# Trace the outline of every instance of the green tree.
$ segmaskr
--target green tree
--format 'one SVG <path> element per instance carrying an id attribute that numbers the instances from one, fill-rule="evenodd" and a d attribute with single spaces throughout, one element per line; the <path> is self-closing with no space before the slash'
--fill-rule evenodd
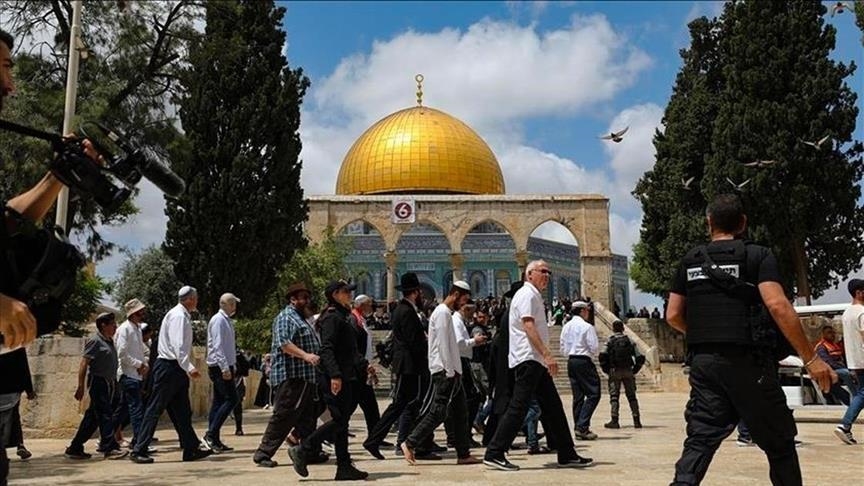
<path id="1" fill-rule="evenodd" d="M 174 126 L 169 97 L 178 90 L 177 75 L 187 40 L 197 35 L 192 26 L 196 13 L 194 2 L 184 0 L 177 2 L 135 2 L 124 11 L 117 8 L 116 2 L 98 1 L 86 2 L 82 11 L 82 36 L 87 56 L 81 59 L 78 83 L 76 120 L 106 120 L 114 127 L 124 127 L 138 138 L 156 146 L 171 147 L 180 136 Z M 62 0 L 27 2 L 0 0 L 3 27 L 16 37 L 16 59 L 17 96 L 4 109 L 3 118 L 52 132 L 59 132 L 62 128 L 69 34 L 72 14 L 70 2 Z M 45 173 L 52 152 L 47 143 L 0 131 L 0 159 L 8 162 L 0 165 L 0 197 L 10 197 L 31 186 Z M 73 194 L 70 205 L 70 216 L 75 216 L 69 227 L 78 240 L 85 242 L 88 256 L 97 261 L 116 249 L 113 243 L 103 239 L 99 231 L 100 226 L 124 224 L 137 210 L 130 201 L 114 214 L 103 213 L 91 199 Z M 38 43 L 32 40 L 49 38 Z"/>
<path id="2" fill-rule="evenodd" d="M 788 286 L 798 296 L 808 300 L 821 294 L 859 266 L 864 246 L 864 209 L 858 206 L 864 146 L 852 137 L 858 113 L 857 96 L 844 81 L 855 71 L 854 61 L 847 66 L 828 57 L 835 46 L 836 29 L 824 22 L 825 6 L 816 1 L 740 1 L 727 3 L 723 14 L 719 48 L 723 64 L 723 86 L 712 138 L 712 152 L 707 158 L 703 187 L 706 198 L 731 190 L 727 178 L 737 182 L 750 181 L 744 192 L 752 237 L 773 247 Z M 760 169 L 742 165 L 759 160 L 776 160 L 775 165 Z M 826 136 L 831 138 L 817 150 L 800 141 L 816 141 Z"/>
<path id="3" fill-rule="evenodd" d="M 189 56 L 190 67 L 182 76 L 186 94 L 179 99 L 180 115 L 189 146 L 175 155 L 174 168 L 188 183 L 187 191 L 178 200 L 169 200 L 167 206 L 169 220 L 164 249 L 176 263 L 176 274 L 182 281 L 199 288 L 201 310 L 214 310 L 220 293 L 232 291 L 243 300 L 240 312 L 247 315 L 256 315 L 276 283 L 278 270 L 289 260 L 295 249 L 303 245 L 302 226 L 308 212 L 299 183 L 301 142 L 298 133 L 301 101 L 309 84 L 301 69 L 291 69 L 281 52 L 285 39 L 281 26 L 285 8 L 275 8 L 272 1 L 208 2 L 206 6 L 206 31 L 202 39 L 192 43 Z"/>
<path id="4" fill-rule="evenodd" d="M 123 309 L 124 303 L 134 298 L 140 299 L 147 307 L 148 321 L 158 324 L 167 312 L 177 304 L 177 292 L 181 285 L 175 276 L 173 271 L 174 263 L 159 247 L 152 246 L 137 254 L 129 255 L 120 268 L 120 275 L 113 285 L 113 290 L 112 294 L 119 308 Z"/>
<path id="5" fill-rule="evenodd" d="M 61 313 L 63 320 L 60 331 L 69 336 L 80 337 L 86 333 L 86 326 L 90 323 L 99 303 L 103 293 L 108 287 L 104 281 L 98 276 L 93 274 L 87 269 L 83 269 L 78 272 L 75 289 L 71 297 L 65 302 Z"/>
<path id="6" fill-rule="evenodd" d="M 701 17 L 689 23 L 691 47 L 680 51 L 683 64 L 677 76 L 672 96 L 666 108 L 663 120 L 665 130 L 656 132 L 653 142 L 656 150 L 656 161 L 653 169 L 645 173 L 636 186 L 634 193 L 644 209 L 639 242 L 635 245 L 631 276 L 640 290 L 661 296 L 667 291 L 680 257 L 694 244 L 707 238 L 704 211 L 706 204 L 701 188 L 705 155 L 710 153 L 714 119 L 718 110 L 717 95 L 721 85 L 717 55 L 717 21 Z"/>
<path id="7" fill-rule="evenodd" d="M 857 96 L 844 81 L 856 70 L 853 62 L 848 66 L 828 58 L 835 44 L 835 29 L 824 22 L 825 7 L 817 2 L 797 1 L 728 1 L 718 24 L 699 27 L 700 19 L 691 24 L 692 44 L 689 53 L 705 51 L 698 56 L 709 62 L 696 70 L 698 83 L 687 90 L 678 91 L 684 77 L 693 76 L 687 55 L 666 115 L 666 132 L 656 137 L 657 166 L 638 183 L 635 193 L 645 209 L 641 239 L 634 251 L 634 277 L 641 288 L 660 296 L 686 246 L 704 238 L 702 210 L 715 195 L 735 190 L 726 179 L 739 183 L 749 181 L 742 192 L 751 230 L 748 237 L 775 249 L 787 287 L 803 298 L 817 297 L 859 266 L 863 248 L 864 210 L 859 205 L 863 145 L 852 138 L 858 112 L 855 106 Z M 801 142 L 819 140 L 828 135 L 830 139 L 817 149 Z M 743 165 L 759 160 L 777 162 L 762 168 Z M 695 177 L 690 191 L 684 191 L 679 180 Z M 694 26 L 701 29 L 702 35 L 695 35 Z"/>

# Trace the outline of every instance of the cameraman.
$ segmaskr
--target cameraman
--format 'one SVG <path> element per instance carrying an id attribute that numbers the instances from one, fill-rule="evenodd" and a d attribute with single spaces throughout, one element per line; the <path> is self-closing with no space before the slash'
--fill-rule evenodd
<path id="1" fill-rule="evenodd" d="M 31 189 L 17 196 L 0 206 L 0 255 L 6 255 L 7 236 L 15 232 L 20 221 L 26 220 L 37 222 L 43 218 L 52 206 L 63 186 L 61 182 L 49 173 Z M 3 375 L 0 385 L 0 485 L 6 485 L 9 464 L 5 449 L 11 415 L 29 378 L 24 372 L 27 357 L 23 348 L 0 354 L 0 371 Z M 11 274 L 10 263 L 0 257 L 0 334 L 3 338 L 3 347 L 9 349 L 19 348 L 33 341 L 38 333 L 36 320 L 26 304 L 8 295 L 14 291 L 13 283 L 1 279 Z M 12 49 L 15 42 L 10 34 L 0 28 L 0 114 L 6 98 L 14 92 L 14 84 L 12 80 Z M 99 158 L 89 141 L 85 141 L 85 152 L 95 161 Z"/>

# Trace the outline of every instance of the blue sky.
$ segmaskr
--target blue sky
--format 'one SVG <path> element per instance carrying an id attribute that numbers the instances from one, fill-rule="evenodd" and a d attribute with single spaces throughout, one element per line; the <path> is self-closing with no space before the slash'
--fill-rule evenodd
<path id="1" fill-rule="evenodd" d="M 301 131 L 304 167 L 301 182 L 307 194 L 332 194 L 341 160 L 355 139 L 377 120 L 399 109 L 414 106 L 414 75 L 420 71 L 425 77 L 425 104 L 443 110 L 471 125 L 491 146 L 502 166 L 508 193 L 600 193 L 610 197 L 612 250 L 628 255 L 637 240 L 642 211 L 629 193 L 641 174 L 652 167 L 654 154 L 651 138 L 660 121 L 680 65 L 679 50 L 690 44 L 686 24 L 699 15 L 715 16 L 722 11 L 722 2 L 377 2 L 279 2 L 287 10 L 283 26 L 287 34 L 285 52 L 292 67 L 302 67 L 313 82 L 303 104 Z M 106 231 L 106 235 L 134 251 L 146 245 L 162 243 L 165 219 L 161 197 L 146 183 L 137 202 L 143 210 L 134 224 Z M 850 12 L 826 20 L 838 28 L 836 59 L 864 64 L 859 31 Z M 597 135 L 630 125 L 626 141 L 615 146 L 598 140 Z M 541 236 L 566 241 L 574 238 L 561 228 L 549 224 L 537 231 Z M 99 273 L 112 278 L 124 256 L 118 255 L 100 264 Z M 864 78 L 860 72 L 846 82 L 864 95 Z M 635 293 L 634 303 L 654 305 L 654 299 Z M 856 139 L 864 139 L 864 117 L 859 117 Z M 826 300 L 848 300 L 844 292 L 831 293 Z"/>

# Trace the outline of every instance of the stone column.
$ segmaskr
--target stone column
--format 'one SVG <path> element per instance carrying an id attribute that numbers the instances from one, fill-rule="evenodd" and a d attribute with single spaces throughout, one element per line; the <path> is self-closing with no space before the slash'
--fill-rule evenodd
<path id="1" fill-rule="evenodd" d="M 397 300 L 396 291 L 396 267 L 398 259 L 395 251 L 388 251 L 384 253 L 387 276 L 387 285 L 386 296 L 388 304 Z"/>
<path id="2" fill-rule="evenodd" d="M 526 267 L 527 267 L 528 261 L 529 256 L 527 250 L 517 250 L 514 255 L 519 268 L 520 274 L 518 280 L 523 280 Z"/>
<path id="3" fill-rule="evenodd" d="M 462 280 L 465 278 L 463 274 L 463 270 L 464 260 L 462 253 L 450 253 L 450 261 L 453 279 L 454 282 L 458 280 Z M 442 290 L 446 294 L 451 289 L 447 288 Z"/>
<path id="4" fill-rule="evenodd" d="M 600 303 L 607 308 L 611 308 L 613 286 L 612 285 L 612 259 L 608 256 L 581 256 L 581 276 L 582 284 L 581 295 L 591 297 L 592 300 Z"/>

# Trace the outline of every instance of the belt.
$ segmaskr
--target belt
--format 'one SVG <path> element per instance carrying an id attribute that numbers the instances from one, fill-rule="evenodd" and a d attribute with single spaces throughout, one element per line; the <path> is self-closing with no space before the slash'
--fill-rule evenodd
<path id="1" fill-rule="evenodd" d="M 581 359 L 590 361 L 592 359 L 590 356 L 582 355 L 569 355 L 569 359 Z"/>

